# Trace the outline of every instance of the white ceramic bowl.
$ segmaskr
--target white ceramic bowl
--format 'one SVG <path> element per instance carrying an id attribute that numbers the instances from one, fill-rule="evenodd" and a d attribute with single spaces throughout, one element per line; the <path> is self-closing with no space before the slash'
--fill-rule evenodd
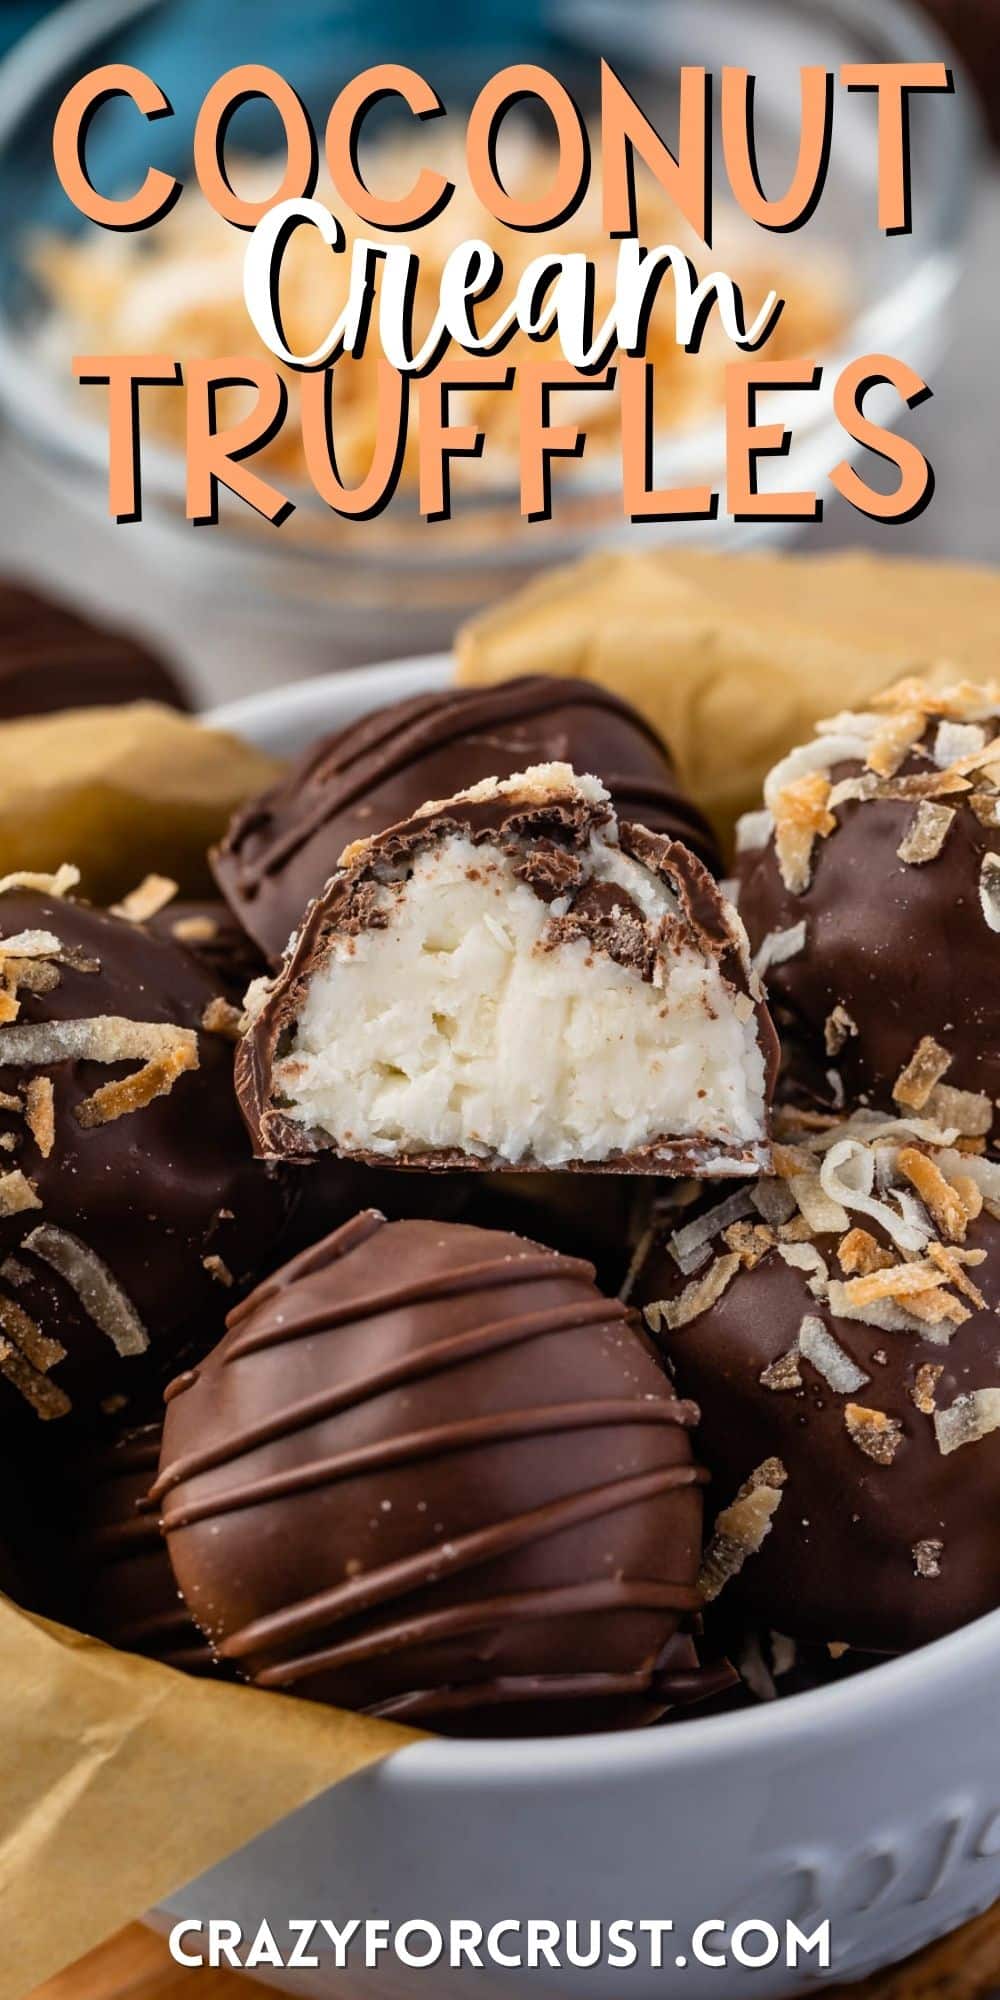
<path id="1" fill-rule="evenodd" d="M 1000 1623 L 999 1612 L 928 1648 L 843 1683 L 747 1713 L 690 1720 L 642 1733 L 540 1741 L 420 1743 L 324 1794 L 174 1897 L 155 1919 L 230 1917 L 251 1937 L 263 1918 L 285 1939 L 289 1917 L 426 1919 L 446 1930 L 449 1920 L 552 1919 L 672 1918 L 674 1927 L 664 1968 L 510 1971 L 410 1971 L 386 1957 L 374 1971 L 285 1973 L 279 1982 L 309 1994 L 389 2000 L 422 1993 L 436 2000 L 525 1992 L 602 2000 L 676 2000 L 745 1994 L 763 2000 L 799 1990 L 813 1975 L 778 1964 L 759 1970 L 676 1965 L 700 1921 L 718 1917 L 731 1929 L 749 1917 L 810 1928 L 830 1919 L 833 1979 L 854 1978 L 899 1959 L 985 1908 L 1000 1894 Z M 309 682 L 233 705 L 211 717 L 282 753 L 394 697 L 447 684 L 451 663 L 439 657 Z"/>

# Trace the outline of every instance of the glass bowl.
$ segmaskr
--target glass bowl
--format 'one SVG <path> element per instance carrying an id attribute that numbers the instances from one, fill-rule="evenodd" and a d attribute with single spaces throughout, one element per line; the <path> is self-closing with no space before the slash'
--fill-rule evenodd
<path id="1" fill-rule="evenodd" d="M 150 126 L 125 107 L 107 107 L 92 137 L 98 178 L 136 185 L 148 160 L 190 178 L 190 137 L 197 107 L 209 84 L 236 59 L 269 63 L 300 89 L 320 134 L 334 93 L 357 69 L 387 57 L 410 63 L 435 83 L 457 123 L 481 82 L 504 62 L 529 58 L 554 70 L 592 111 L 600 56 L 607 56 L 652 119 L 673 130 L 677 68 L 683 63 L 745 66 L 755 71 L 758 154 L 764 182 L 780 188 L 797 148 L 800 64 L 947 58 L 923 17 L 899 0 L 823 0 L 545 0 L 513 0 L 482 15 L 473 37 L 462 0 L 445 0 L 418 15 L 401 0 L 307 0 L 293 10 L 249 0 L 75 0 L 44 21 L 0 66 L 0 193 L 5 221 L 0 253 L 0 401 L 13 428 L 59 486 L 99 516 L 106 512 L 107 440 L 101 392 L 77 386 L 41 335 L 47 306 L 30 250 L 44 232 L 104 234 L 78 217 L 58 185 L 50 156 L 53 115 L 67 87 L 91 67 L 112 60 L 133 62 L 156 77 L 176 114 Z M 424 523 L 407 489 L 377 521 L 342 522 L 304 488 L 280 530 L 223 496 L 220 526 L 197 534 L 184 519 L 184 470 L 180 451 L 149 438 L 143 449 L 143 522 L 115 533 L 142 536 L 142 556 L 162 557 L 174 587 L 274 609 L 291 627 L 335 621 L 339 640 L 368 657 L 446 644 L 461 619 L 550 564 L 629 537 L 633 546 L 702 534 L 717 547 L 783 531 L 731 523 L 629 525 L 622 514 L 619 455 L 592 455 L 557 472 L 553 521 L 523 523 L 509 473 L 491 477 L 489 446 L 478 477 L 455 485 L 452 520 Z M 784 486 L 819 486 L 847 443 L 832 419 L 829 392 L 843 361 L 872 350 L 892 352 L 928 374 L 943 344 L 947 308 L 958 278 L 976 126 L 965 93 L 913 99 L 913 232 L 881 237 L 875 221 L 875 111 L 872 97 L 836 89 L 831 165 L 823 198 L 806 229 L 791 239 L 754 231 L 755 252 L 780 255 L 794 273 L 812 255 L 840 274 L 848 309 L 824 361 L 824 393 L 767 399 L 766 413 L 794 424 L 793 451 L 779 470 Z M 656 434 L 653 471 L 658 484 L 724 483 L 722 415 L 710 418 Z M 267 114 L 251 106 L 236 115 L 240 151 L 270 152 L 277 136 Z M 724 176 L 716 145 L 717 207 L 722 205 Z M 699 274 L 723 260 L 718 246 Z M 430 160 L 435 128 L 424 128 Z"/>

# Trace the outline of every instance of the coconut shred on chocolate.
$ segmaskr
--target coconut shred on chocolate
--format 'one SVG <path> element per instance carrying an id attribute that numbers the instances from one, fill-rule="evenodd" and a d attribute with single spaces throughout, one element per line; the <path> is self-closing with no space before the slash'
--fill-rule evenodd
<path id="1" fill-rule="evenodd" d="M 275 982 L 250 990 L 248 1031 L 237 1055 L 237 1090 L 258 1152 L 266 1157 L 302 1157 L 330 1147 L 343 1156 L 429 1168 L 562 1168 L 655 1173 L 739 1174 L 765 1165 L 774 1037 L 738 919 L 701 863 L 678 842 L 618 819 L 602 784 L 552 763 L 425 805 L 413 818 L 345 851 L 339 870 L 309 911 Z"/>
<path id="2" fill-rule="evenodd" d="M 255 1277 L 284 1224 L 289 1198 L 281 1177 L 253 1158 L 233 1093 L 232 1007 L 208 972 L 181 946 L 152 936 L 143 925 L 72 900 L 78 871 L 68 866 L 52 876 L 18 874 L 0 881 L 0 1435 L 18 1426 L 86 1419 L 145 1396 L 185 1352 L 216 1331 L 237 1289 Z"/>
<path id="3" fill-rule="evenodd" d="M 789 1111 L 776 1114 L 775 1174 L 729 1194 L 722 1203 L 710 1189 L 690 1219 L 652 1230 L 637 1260 L 629 1293 L 669 1361 L 678 1390 L 700 1407 L 699 1449 L 712 1474 L 712 1530 L 701 1576 L 705 1602 L 721 1599 L 793 1638 L 893 1654 L 924 1643 L 1000 1606 L 1000 1182 L 1000 1163 L 981 1154 L 958 1123 L 938 1114 L 889 1117 L 861 1110 L 842 1122 Z"/>
<path id="4" fill-rule="evenodd" d="M 984 1108 L 980 1136 L 990 1134 L 1000 1077 L 1000 684 L 945 686 L 909 679 L 888 690 L 865 712 L 840 714 L 818 724 L 816 737 L 780 762 L 766 780 L 764 810 L 746 816 L 738 829 L 740 909 L 781 1032 L 792 1086 L 836 1108 L 863 1099 L 889 1110 L 935 1110 L 953 1090 L 978 1095 Z"/>
<path id="5" fill-rule="evenodd" d="M 503 778 L 534 764 L 564 760 L 603 779 L 621 816 L 684 841 L 716 874 L 722 866 L 711 830 L 678 781 L 664 743 L 638 712 L 611 691 L 580 680 L 532 674 L 488 688 L 451 688 L 393 703 L 314 744 L 269 791 L 240 810 L 211 860 L 219 885 L 240 923 L 275 964 L 308 904 L 322 889 L 347 845 L 410 817 L 427 799 L 440 798 L 489 777 Z"/>

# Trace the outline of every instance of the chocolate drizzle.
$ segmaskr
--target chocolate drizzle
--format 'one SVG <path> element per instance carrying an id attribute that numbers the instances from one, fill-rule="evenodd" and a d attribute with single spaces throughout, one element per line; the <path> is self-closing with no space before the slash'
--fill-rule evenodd
<path id="1" fill-rule="evenodd" d="M 595 1292 L 592 1267 L 510 1236 L 454 1224 L 391 1222 L 368 1212 L 292 1263 L 232 1314 L 224 1341 L 169 1397 L 159 1478 L 155 1487 L 177 1577 L 192 1613 L 222 1654 L 256 1683 L 382 1714 L 407 1714 L 465 1730 L 583 1728 L 645 1721 L 704 1690 L 690 1636 L 700 1547 L 701 1481 L 686 1437 L 697 1411 L 674 1397 L 632 1312 Z"/>
<path id="2" fill-rule="evenodd" d="M 212 861 L 218 884 L 242 923 L 272 960 L 277 959 L 306 907 L 332 873 L 346 845 L 407 818 L 428 800 L 445 798 L 488 777 L 507 777 L 533 763 L 564 761 L 603 779 L 620 813 L 690 845 L 712 870 L 719 870 L 719 856 L 709 827 L 678 785 L 662 742 L 638 713 L 612 693 L 589 683 L 530 675 L 485 689 L 453 689 L 396 703 L 315 744 L 277 786 L 239 812 Z"/>

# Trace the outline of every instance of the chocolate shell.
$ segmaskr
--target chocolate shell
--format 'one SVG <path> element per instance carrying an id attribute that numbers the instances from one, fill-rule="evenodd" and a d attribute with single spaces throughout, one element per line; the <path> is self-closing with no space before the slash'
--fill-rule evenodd
<path id="1" fill-rule="evenodd" d="M 133 637 L 95 623 L 74 610 L 12 582 L 0 581 L 0 721 L 69 709 L 152 701 L 187 711 L 191 701 L 172 671 L 155 652 Z"/>
<path id="2" fill-rule="evenodd" d="M 547 765 L 461 793 L 352 849 L 305 919 L 278 978 L 248 997 L 250 1024 L 237 1058 L 237 1090 L 256 1149 L 263 1157 L 306 1158 L 328 1147 L 344 1158 L 430 1170 L 459 1168 L 730 1175 L 765 1165 L 775 1040 L 738 920 L 702 864 L 681 843 L 617 821 L 606 790 L 563 765 Z"/>
<path id="3" fill-rule="evenodd" d="M 714 873 L 721 872 L 714 835 L 678 783 L 662 740 L 631 706 L 607 690 L 576 680 L 530 675 L 487 689 L 451 689 L 394 703 L 314 745 L 270 791 L 237 813 L 212 863 L 219 886 L 238 919 L 273 963 L 278 960 L 309 903 L 319 894 L 349 844 L 408 818 L 428 799 L 446 798 L 489 777 L 506 778 L 532 764 L 563 761 L 604 781 L 620 814 L 690 846 Z"/>
<path id="4" fill-rule="evenodd" d="M 705 1688 L 689 1633 L 696 1614 L 702 1491 L 688 1436 L 697 1412 L 677 1400 L 634 1314 L 597 1293 L 592 1267 L 505 1233 L 420 1221 L 391 1223 L 368 1211 L 287 1266 L 231 1314 L 223 1340 L 207 1359 L 169 1388 L 157 1496 L 176 1576 L 193 1617 L 223 1657 L 259 1686 L 463 1734 L 565 1731 L 644 1723 Z"/>
<path id="5" fill-rule="evenodd" d="M 918 683 L 895 688 L 868 714 L 839 716 L 809 745 L 777 766 L 766 787 L 767 810 L 742 821 L 739 906 L 782 1039 L 790 1092 L 838 1107 L 864 1101 L 886 1108 L 922 1109 L 939 1083 L 980 1097 L 980 1134 L 989 1132 L 1000 1087 L 1000 763 L 998 690 L 963 686 L 938 694 Z"/>
<path id="6" fill-rule="evenodd" d="M 674 1373 L 679 1393 L 696 1398 L 701 1412 L 698 1447 L 712 1474 L 712 1536 L 706 1558 L 707 1597 L 798 1640 L 884 1653 L 907 1651 L 1000 1606 L 1000 1330 L 1000 1165 L 956 1149 L 953 1130 L 937 1135 L 928 1120 L 886 1125 L 863 1115 L 775 1150 L 785 1178 L 762 1181 L 720 1205 L 714 1198 L 678 1232 L 652 1236 L 630 1289 Z"/>
<path id="7" fill-rule="evenodd" d="M 253 1160 L 233 1093 L 233 1011 L 210 976 L 181 947 L 150 936 L 143 928 L 52 892 L 51 887 L 12 887 L 0 896 L 0 1271 L 0 1420 L 59 1421 L 139 1398 L 176 1363 L 179 1355 L 221 1322 L 235 1295 L 261 1272 L 284 1223 L 289 1198 L 282 1180 Z"/>
<path id="8" fill-rule="evenodd" d="M 189 1617 L 174 1578 L 156 1508 L 148 1496 L 160 1460 L 161 1424 L 153 1423 L 91 1449 L 76 1466 L 69 1486 L 74 1508 L 73 1568 L 76 1594 L 72 1620 L 80 1629 L 125 1651 L 138 1653 L 187 1672 L 206 1674 L 220 1671 L 208 1644 Z"/>

